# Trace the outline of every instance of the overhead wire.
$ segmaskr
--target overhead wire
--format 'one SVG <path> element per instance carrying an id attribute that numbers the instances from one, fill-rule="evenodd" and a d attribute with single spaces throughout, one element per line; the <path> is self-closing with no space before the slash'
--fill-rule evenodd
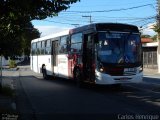
<path id="1" fill-rule="evenodd" d="M 106 12 L 110 12 L 119 11 L 130 10 L 139 8 L 148 6 L 152 6 L 152 4 L 146 4 L 144 5 L 136 6 L 127 8 L 113 9 L 109 10 L 105 10 L 93 11 L 65 11 L 63 12 L 70 13 L 93 13 Z"/>
<path id="2" fill-rule="evenodd" d="M 44 21 L 56 23 L 69 25 L 72 25 L 73 23 L 61 22 L 59 22 L 51 20 L 42 20 Z M 77 22 L 77 24 L 78 24 L 78 23 Z"/>
<path id="3" fill-rule="evenodd" d="M 46 19 L 42 21 L 44 21 L 56 23 L 60 24 L 64 24 L 68 25 L 77 24 L 82 25 L 86 23 L 87 22 L 89 21 L 82 21 L 81 17 L 83 17 L 81 16 L 85 14 L 84 13 L 88 14 L 88 13 L 92 14 L 90 13 L 97 13 L 95 12 L 99 13 L 108 12 L 125 11 L 135 9 L 136 9 L 149 6 L 153 8 L 154 10 L 155 8 L 153 4 L 145 4 L 143 5 L 135 6 L 126 8 L 114 9 L 106 10 L 90 11 L 67 11 L 69 10 L 61 12 L 59 16 L 54 20 L 48 20 Z M 151 16 L 142 18 L 138 17 L 110 17 L 102 16 L 98 16 L 99 18 L 93 16 L 92 19 L 95 19 L 91 21 L 98 22 L 100 22 L 105 20 L 106 21 L 129 21 L 127 22 L 137 24 L 141 23 L 141 24 L 149 20 L 154 20 L 155 18 L 155 16 Z M 75 15 L 76 12 L 76 17 Z"/>
<path id="4" fill-rule="evenodd" d="M 92 4 L 86 5 L 81 6 L 83 5 L 79 6 L 73 5 L 70 5 L 75 8 L 76 7 L 82 8 L 85 7 L 83 8 L 88 7 L 86 8 L 91 7 L 97 7 L 110 6 L 117 6 L 115 7 L 119 6 L 119 3 L 115 2 L 114 4 L 110 4 L 110 2 L 106 4 L 100 4 L 96 5 L 98 4 L 94 5 L 90 5 Z M 120 5 L 123 6 L 134 5 L 138 3 L 139 4 L 143 4 L 141 3 L 145 4 L 143 3 L 149 4 L 156 4 L 156 0 L 151 2 L 150 0 L 149 3 L 147 2 L 149 1 L 146 2 L 143 0 L 143 2 L 137 1 L 139 2 L 133 2 L 122 4 Z"/>

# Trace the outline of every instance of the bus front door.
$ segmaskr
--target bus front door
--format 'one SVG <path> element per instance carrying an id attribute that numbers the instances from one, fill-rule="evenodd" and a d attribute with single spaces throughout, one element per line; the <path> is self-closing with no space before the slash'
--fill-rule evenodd
<path id="1" fill-rule="evenodd" d="M 84 80 L 87 82 L 93 83 L 95 79 L 95 69 L 94 65 L 95 61 L 95 55 L 94 51 L 95 47 L 94 46 L 94 42 L 93 35 L 91 34 L 86 34 L 85 36 L 84 34 L 84 38 L 83 51 L 83 66 L 84 64 L 83 70 Z"/>

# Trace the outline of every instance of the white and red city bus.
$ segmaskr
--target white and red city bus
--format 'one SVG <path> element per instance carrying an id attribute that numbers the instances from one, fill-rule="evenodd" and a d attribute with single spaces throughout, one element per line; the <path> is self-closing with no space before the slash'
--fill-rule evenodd
<path id="1" fill-rule="evenodd" d="M 140 36 L 140 33 L 137 27 L 132 25 L 116 23 L 95 23 L 97 24 L 92 24 L 72 29 L 59 33 L 47 36 L 32 40 L 31 45 L 31 69 L 35 72 L 41 73 L 42 72 L 45 79 L 49 76 L 54 76 L 61 77 L 69 79 L 73 79 L 80 83 L 87 82 L 97 84 L 110 84 L 133 83 L 137 83 L 142 81 L 143 76 L 142 53 L 142 48 Z"/>

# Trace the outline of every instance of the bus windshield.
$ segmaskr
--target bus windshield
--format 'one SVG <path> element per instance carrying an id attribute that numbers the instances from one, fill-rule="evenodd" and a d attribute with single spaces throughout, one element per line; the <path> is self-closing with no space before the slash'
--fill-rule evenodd
<path id="1" fill-rule="evenodd" d="M 138 33 L 134 33 L 128 32 L 130 33 L 112 32 L 99 32 L 98 35 L 97 53 L 97 58 L 100 62 L 107 63 L 122 64 L 131 63 L 137 63 L 141 62 L 141 45 L 140 36 Z"/>

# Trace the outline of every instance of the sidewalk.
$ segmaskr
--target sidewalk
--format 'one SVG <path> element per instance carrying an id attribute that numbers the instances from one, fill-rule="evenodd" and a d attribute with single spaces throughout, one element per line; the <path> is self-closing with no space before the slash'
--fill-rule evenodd
<path id="1" fill-rule="evenodd" d="M 149 77 L 153 78 L 160 79 L 160 73 L 158 73 L 158 69 L 156 69 L 144 68 L 143 71 L 143 76 L 145 77 Z"/>
<path id="2" fill-rule="evenodd" d="M 143 70 L 144 75 L 160 75 L 160 73 L 158 73 L 158 69 L 145 68 Z"/>
<path id="3" fill-rule="evenodd" d="M 0 93 L 0 116 L 4 114 L 9 114 L 7 113 L 13 114 L 17 113 L 16 112 L 15 95 L 14 90 L 14 86 L 12 76 L 12 72 L 14 71 L 3 71 L 2 76 L 3 74 L 2 81 L 2 91 Z"/>

